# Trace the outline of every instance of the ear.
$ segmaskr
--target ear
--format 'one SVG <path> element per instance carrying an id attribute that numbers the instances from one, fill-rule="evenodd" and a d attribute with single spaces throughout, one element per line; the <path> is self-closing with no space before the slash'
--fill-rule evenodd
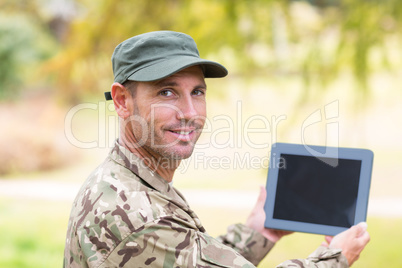
<path id="1" fill-rule="evenodd" d="M 132 111 L 130 110 L 132 98 L 131 95 L 125 87 L 119 83 L 116 82 L 112 84 L 111 93 L 115 108 L 115 109 L 117 113 L 120 118 L 124 119 L 128 118 L 131 114 Z"/>

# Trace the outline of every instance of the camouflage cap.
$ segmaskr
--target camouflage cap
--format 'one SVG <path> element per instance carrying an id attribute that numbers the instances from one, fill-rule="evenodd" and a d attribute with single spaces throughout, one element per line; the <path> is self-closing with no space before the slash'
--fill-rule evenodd
<path id="1" fill-rule="evenodd" d="M 216 78 L 226 76 L 228 72 L 226 68 L 217 62 L 201 59 L 195 42 L 192 37 L 184 33 L 169 31 L 156 31 L 135 36 L 124 41 L 115 48 L 112 58 L 114 81 L 122 84 L 128 80 L 137 81 L 153 81 L 163 79 L 188 67 L 196 65 L 201 65 L 205 78 Z"/>

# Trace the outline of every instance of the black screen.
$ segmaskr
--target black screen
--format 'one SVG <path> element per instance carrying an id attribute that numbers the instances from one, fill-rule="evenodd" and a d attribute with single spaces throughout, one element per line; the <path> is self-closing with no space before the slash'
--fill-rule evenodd
<path id="1" fill-rule="evenodd" d="M 337 165 L 333 165 L 335 159 L 295 155 L 281 154 L 281 160 L 283 165 L 279 168 L 274 210 L 273 218 L 287 220 L 311 223 L 345 227 L 350 228 L 354 223 L 354 219 L 361 166 L 361 160 L 338 159 Z"/>

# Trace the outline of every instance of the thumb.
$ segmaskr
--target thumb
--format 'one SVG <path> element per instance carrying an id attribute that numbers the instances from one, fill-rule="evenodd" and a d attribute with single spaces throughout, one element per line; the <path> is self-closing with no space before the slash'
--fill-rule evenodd
<path id="1" fill-rule="evenodd" d="M 352 228 L 355 235 L 355 237 L 359 237 L 363 235 L 366 232 L 367 228 L 367 223 L 365 222 L 360 222 L 360 223 L 356 225 Z"/>
<path id="2" fill-rule="evenodd" d="M 263 208 L 265 203 L 266 197 L 266 190 L 264 186 L 260 186 L 260 190 L 256 205 L 255 206 L 255 207 L 259 207 Z"/>
<path id="3" fill-rule="evenodd" d="M 332 236 L 325 236 L 325 242 L 322 242 L 321 245 L 322 246 L 328 247 L 331 242 L 333 238 Z"/>
<path id="4" fill-rule="evenodd" d="M 332 236 L 325 236 L 325 241 L 329 244 L 330 244 L 333 238 Z"/>

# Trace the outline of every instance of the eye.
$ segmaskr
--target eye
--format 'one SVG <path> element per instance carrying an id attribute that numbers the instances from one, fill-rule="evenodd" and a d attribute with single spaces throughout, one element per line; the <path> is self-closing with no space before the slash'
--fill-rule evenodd
<path id="1" fill-rule="evenodd" d="M 173 95 L 173 92 L 172 91 L 168 89 L 163 89 L 165 90 L 161 90 L 159 93 L 160 96 L 163 96 L 168 97 Z"/>
<path id="2" fill-rule="evenodd" d="M 200 89 L 195 89 L 192 93 L 192 95 L 200 96 L 205 94 L 205 91 Z"/>

